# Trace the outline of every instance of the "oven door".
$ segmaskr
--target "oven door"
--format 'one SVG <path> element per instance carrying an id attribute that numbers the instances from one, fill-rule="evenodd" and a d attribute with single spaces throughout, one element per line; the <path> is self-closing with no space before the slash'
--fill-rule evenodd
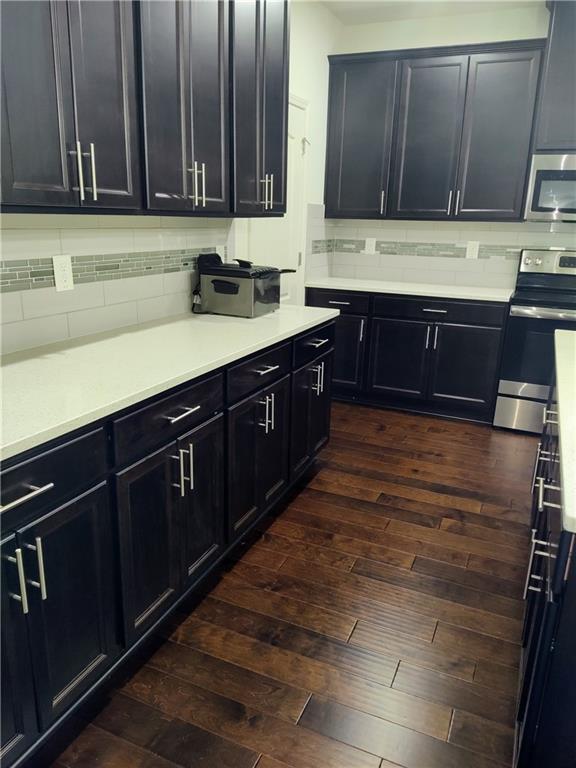
<path id="1" fill-rule="evenodd" d="M 576 221 L 576 155 L 535 155 L 533 159 L 527 201 L 526 218 L 533 220 L 558 221 Z"/>
<path id="2" fill-rule="evenodd" d="M 494 425 L 524 431 L 540 433 L 544 409 L 549 393 L 549 387 L 554 367 L 554 333 L 556 329 L 576 330 L 576 310 L 512 305 L 506 329 L 500 372 L 500 376 L 494 421 Z"/>

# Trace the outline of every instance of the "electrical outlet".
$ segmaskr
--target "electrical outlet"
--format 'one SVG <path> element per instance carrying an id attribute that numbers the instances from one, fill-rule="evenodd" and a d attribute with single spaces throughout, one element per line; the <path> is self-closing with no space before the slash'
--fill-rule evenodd
<path id="1" fill-rule="evenodd" d="M 53 267 L 56 290 L 59 291 L 73 290 L 74 286 L 72 267 L 70 255 L 64 254 L 53 256 Z"/>
<path id="2" fill-rule="evenodd" d="M 480 243 L 477 241 L 468 241 L 466 248 L 466 259 L 478 259 L 479 247 Z"/>

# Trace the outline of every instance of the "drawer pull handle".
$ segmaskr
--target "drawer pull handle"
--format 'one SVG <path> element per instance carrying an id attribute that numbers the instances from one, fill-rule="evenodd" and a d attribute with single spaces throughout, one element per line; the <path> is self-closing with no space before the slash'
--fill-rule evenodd
<path id="1" fill-rule="evenodd" d="M 19 548 L 15 548 L 15 557 L 9 556 L 6 559 L 10 562 L 15 563 L 17 566 L 19 585 L 21 594 L 20 595 L 10 592 L 10 597 L 15 600 L 21 603 L 23 614 L 28 614 L 29 610 L 27 595 L 24 567 L 22 555 L 22 550 Z"/>
<path id="2" fill-rule="evenodd" d="M 444 309 L 427 308 L 423 308 L 422 311 L 432 313 L 447 314 L 448 310 Z"/>
<path id="3" fill-rule="evenodd" d="M 184 413 L 174 417 L 168 416 L 162 416 L 162 418 L 168 420 L 172 424 L 176 423 L 185 418 L 193 413 L 197 412 L 201 408 L 201 404 L 191 408 L 185 407 Z"/>
<path id="4" fill-rule="evenodd" d="M 40 589 L 41 597 L 43 601 L 47 599 L 47 593 L 45 575 L 43 549 L 41 537 L 35 537 L 35 545 L 26 543 L 25 545 L 27 549 L 31 550 L 36 552 L 38 566 L 39 582 L 28 580 L 28 583 L 37 588 Z"/>
<path id="5" fill-rule="evenodd" d="M 261 376 L 268 374 L 279 369 L 281 367 L 278 365 L 268 365 L 261 369 L 255 369 L 254 372 Z"/>
<path id="6" fill-rule="evenodd" d="M 350 306 L 351 302 L 347 301 L 343 301 L 329 300 L 328 303 L 332 305 L 349 306 Z"/>
<path id="7" fill-rule="evenodd" d="M 37 497 L 55 487 L 53 482 L 52 482 L 41 487 L 33 486 L 26 486 L 31 489 L 30 492 L 8 504 L 0 506 L 0 513 L 3 513 Z"/>
<path id="8" fill-rule="evenodd" d="M 311 340 L 307 343 L 311 346 L 315 348 L 319 348 L 330 341 L 329 337 L 324 339 L 315 339 Z"/>

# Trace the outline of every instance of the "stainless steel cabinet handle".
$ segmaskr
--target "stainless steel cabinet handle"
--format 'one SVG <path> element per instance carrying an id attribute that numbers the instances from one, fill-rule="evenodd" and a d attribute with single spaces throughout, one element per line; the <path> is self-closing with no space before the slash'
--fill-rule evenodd
<path id="1" fill-rule="evenodd" d="M 460 190 L 459 189 L 457 190 L 456 199 L 454 213 L 456 215 L 460 214 L 459 213 L 460 192 Z"/>
<path id="2" fill-rule="evenodd" d="M 271 399 L 267 395 L 264 401 L 258 401 L 259 404 L 265 406 L 265 419 L 264 423 L 259 422 L 259 426 L 264 427 L 265 431 L 265 434 L 268 434 L 269 428 L 269 400 Z"/>
<path id="3" fill-rule="evenodd" d="M 423 308 L 422 311 L 424 312 L 442 314 L 447 314 L 448 310 L 444 309 L 428 308 Z"/>
<path id="4" fill-rule="evenodd" d="M 359 337 L 359 342 L 362 342 L 364 337 L 365 318 L 361 318 L 360 332 Z"/>
<path id="5" fill-rule="evenodd" d="M 311 368 L 316 374 L 316 382 L 312 386 L 313 391 L 319 396 L 321 392 L 321 367 L 322 366 L 318 365 Z"/>
<path id="6" fill-rule="evenodd" d="M 543 512 L 544 496 L 544 477 L 539 477 L 538 480 L 538 495 L 537 508 L 539 512 Z"/>
<path id="7" fill-rule="evenodd" d="M 325 362 L 322 362 L 321 365 L 321 382 L 320 380 L 321 393 L 325 392 L 324 391 L 324 387 L 325 367 Z"/>
<path id="8" fill-rule="evenodd" d="M 383 215 L 384 211 L 384 210 L 385 193 L 383 189 L 381 192 L 380 199 L 380 215 Z"/>
<path id="9" fill-rule="evenodd" d="M 26 581 L 23 562 L 22 551 L 20 548 L 15 548 L 15 557 L 9 556 L 6 559 L 10 562 L 15 563 L 17 567 L 20 591 L 20 595 L 11 592 L 9 593 L 11 598 L 21 603 L 23 613 L 28 614 L 29 610 L 26 585 Z"/>
<path id="10" fill-rule="evenodd" d="M 348 301 L 342 301 L 330 300 L 329 299 L 328 304 L 335 305 L 346 306 L 350 306 L 351 303 Z"/>
<path id="11" fill-rule="evenodd" d="M 273 209 L 274 201 L 274 175 L 273 173 L 269 175 L 270 187 L 270 192 L 269 209 L 271 210 Z"/>
<path id="12" fill-rule="evenodd" d="M 33 486 L 28 486 L 31 490 L 30 492 L 7 504 L 0 507 L 0 513 L 3 513 L 37 497 L 53 488 L 55 484 L 52 482 L 41 487 Z"/>
<path id="13" fill-rule="evenodd" d="M 83 201 L 85 200 L 85 194 L 84 177 L 83 170 L 82 151 L 80 141 L 76 141 L 76 152 L 78 173 L 78 177 L 80 196 L 80 200 Z"/>
<path id="14" fill-rule="evenodd" d="M 275 429 L 275 393 L 271 393 L 270 397 L 271 403 L 271 417 L 270 422 L 271 430 L 274 431 Z"/>
<path id="15" fill-rule="evenodd" d="M 266 375 L 270 373 L 279 369 L 281 367 L 278 365 L 268 365 L 261 369 L 256 369 L 255 368 L 254 373 L 256 373 L 260 376 Z"/>
<path id="16" fill-rule="evenodd" d="M 425 349 L 427 350 L 429 349 L 430 329 L 430 325 L 427 325 L 427 331 L 426 336 Z"/>
<path id="17" fill-rule="evenodd" d="M 90 160 L 91 164 L 92 186 L 92 191 L 93 201 L 97 201 L 98 197 L 97 192 L 96 167 L 95 154 L 95 148 L 94 143 L 90 142 Z"/>
<path id="18" fill-rule="evenodd" d="M 178 456 L 171 456 L 171 458 L 179 462 L 179 483 L 173 483 L 172 485 L 180 491 L 180 495 L 182 498 L 186 495 L 185 481 L 189 479 L 185 475 L 184 461 L 184 457 L 187 453 L 185 449 L 179 449 Z"/>
<path id="19" fill-rule="evenodd" d="M 190 469 L 189 484 L 190 490 L 194 490 L 194 444 L 189 442 L 189 457 Z"/>
<path id="20" fill-rule="evenodd" d="M 541 448 L 541 442 L 539 442 L 537 447 L 537 451 L 533 470 L 532 485 L 531 483 L 532 492 L 534 492 L 536 482 L 538 466 L 539 464 Z"/>
<path id="21" fill-rule="evenodd" d="M 265 185 L 264 188 L 265 195 L 264 204 L 264 210 L 268 210 L 269 201 L 268 194 L 268 185 L 269 179 L 268 174 L 266 174 L 264 179 L 259 180 Z"/>
<path id="22" fill-rule="evenodd" d="M 437 344 L 439 327 L 440 326 L 436 325 L 435 328 L 433 345 L 433 349 L 436 350 L 437 348 Z"/>
<path id="23" fill-rule="evenodd" d="M 206 208 L 206 168 L 205 163 L 201 163 L 202 183 L 202 206 Z"/>
<path id="24" fill-rule="evenodd" d="M 318 348 L 329 342 L 331 340 L 328 338 L 324 339 L 320 339 L 310 340 L 307 345 L 314 347 L 314 348 Z"/>
<path id="25" fill-rule="evenodd" d="M 40 590 L 42 600 L 47 600 L 47 593 L 45 575 L 43 549 L 41 537 L 35 537 L 35 545 L 25 544 L 26 548 L 36 552 L 39 576 L 39 582 L 28 580 L 29 583 Z"/>
<path id="26" fill-rule="evenodd" d="M 558 412 L 552 409 L 545 407 L 543 411 L 543 424 L 545 425 L 549 424 L 553 425 L 557 425 L 559 421 L 549 418 L 551 416 L 557 416 Z"/>
<path id="27" fill-rule="evenodd" d="M 163 419 L 168 420 L 172 424 L 176 423 L 185 418 L 193 413 L 198 411 L 201 407 L 201 405 L 198 405 L 194 407 L 186 407 L 183 413 L 178 416 L 162 416 Z"/>
<path id="28" fill-rule="evenodd" d="M 448 202 L 447 207 L 447 215 L 450 215 L 451 205 L 452 203 L 453 191 L 452 188 L 449 192 Z"/>
<path id="29" fill-rule="evenodd" d="M 534 555 L 536 545 L 535 540 L 536 529 L 532 529 L 531 534 L 531 546 L 526 576 L 523 593 L 523 600 L 525 600 L 527 596 L 531 574 Z"/>

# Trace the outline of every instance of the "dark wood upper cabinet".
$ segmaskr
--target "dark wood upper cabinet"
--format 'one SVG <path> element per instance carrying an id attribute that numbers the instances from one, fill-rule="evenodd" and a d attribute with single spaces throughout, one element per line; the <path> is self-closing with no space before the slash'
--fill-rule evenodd
<path id="1" fill-rule="evenodd" d="M 122 0 L 68 0 L 70 32 L 70 44 L 76 118 L 76 137 L 82 150 L 84 201 L 80 192 L 81 203 L 89 207 L 139 208 L 141 204 L 139 161 L 138 120 L 136 101 L 136 83 L 133 4 Z"/>
<path id="2" fill-rule="evenodd" d="M 2 147 L 2 202 L 21 205 L 74 206 L 79 204 L 75 159 L 68 152 L 75 148 L 72 84 L 69 55 L 68 21 L 66 4 L 55 0 L 40 0 L 28 2 L 8 0 L 0 5 L 1 33 L 2 103 L 1 143 Z"/>
<path id="3" fill-rule="evenodd" d="M 27 636 L 25 606 L 16 598 L 21 598 L 21 586 L 18 578 L 16 551 L 19 547 L 15 535 L 11 535 L 2 541 L 1 548 L 2 589 L 1 594 L 1 642 L 0 647 L 2 683 L 1 688 L 1 721 L 0 754 L 3 764 L 11 764 L 33 743 L 38 733 L 38 727 L 34 702 L 32 667 Z"/>
<path id="4" fill-rule="evenodd" d="M 381 218 L 386 212 L 397 62 L 393 61 L 374 61 L 336 62 L 330 66 L 329 106 L 325 192 L 326 216 L 344 217 Z"/>
<path id="5" fill-rule="evenodd" d="M 466 91 L 466 83 L 469 57 L 461 55 L 406 60 L 401 63 L 401 85 L 390 212 L 393 217 L 424 218 L 445 218 L 449 216 L 456 193 L 456 179 Z"/>
<path id="6" fill-rule="evenodd" d="M 221 0 L 213 2 L 197 2 L 174 0 L 150 0 L 141 4 L 142 61 L 144 108 L 144 126 L 148 208 L 163 210 L 185 210 L 197 212 L 227 212 L 229 208 L 228 131 L 228 3 Z"/>
<path id="7" fill-rule="evenodd" d="M 3 74 L 2 139 L 2 202 L 25 205 L 139 208 L 141 204 L 134 48 L 133 4 L 119 0 L 70 0 L 65 2 L 10 2 L 2 4 L 2 70 Z"/>
<path id="8" fill-rule="evenodd" d="M 430 385 L 430 399 L 435 400 L 443 400 L 469 407 L 486 408 L 493 401 L 499 357 L 501 329 L 481 326 L 437 323 L 434 328 L 432 367 Z"/>
<path id="9" fill-rule="evenodd" d="M 180 590 L 181 562 L 180 530 L 175 500 L 182 483 L 177 470 L 180 459 L 175 442 L 133 464 L 116 476 L 125 632 L 130 644 L 163 615 Z"/>
<path id="10" fill-rule="evenodd" d="M 234 213 L 253 215 L 286 212 L 287 121 L 288 115 L 288 6 L 286 0 L 235 0 L 231 7 L 232 19 L 232 112 Z"/>
<path id="11" fill-rule="evenodd" d="M 523 197 L 529 158 L 530 142 L 541 54 L 535 50 L 527 51 L 485 53 L 472 55 L 470 61 L 458 179 L 453 211 L 456 216 L 481 219 L 520 218 L 523 208 Z"/>
<path id="12" fill-rule="evenodd" d="M 426 396 L 427 374 L 431 327 L 428 323 L 417 321 L 382 318 L 374 318 L 372 322 L 370 364 L 368 389 L 375 393 L 385 394 L 389 396 L 399 396 L 422 399 Z"/>
<path id="13" fill-rule="evenodd" d="M 119 652 L 118 632 L 119 606 L 116 597 L 115 549 L 108 500 L 108 487 L 103 484 L 65 504 L 19 531 L 18 539 L 24 555 L 24 563 L 28 586 L 29 615 L 28 623 L 40 720 L 44 729 L 56 719 L 85 691 L 100 678 Z"/>
<path id="14" fill-rule="evenodd" d="M 222 551 L 225 536 L 224 503 L 224 416 L 221 414 L 178 440 L 178 453 L 182 452 L 183 466 L 187 477 L 184 481 L 184 494 L 178 497 L 179 513 L 182 517 L 183 543 L 184 586 L 198 579 L 209 565 Z"/>
<path id="15" fill-rule="evenodd" d="M 576 90 L 575 86 L 576 68 L 576 2 L 571 0 L 552 3 L 550 25 L 544 63 L 535 147 L 535 151 L 576 151 Z"/>

